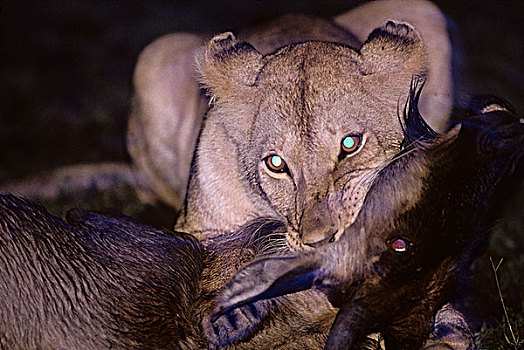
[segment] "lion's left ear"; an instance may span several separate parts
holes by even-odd
[[[421,37],[414,27],[407,23],[403,22],[389,21],[383,26],[373,30],[366,41],[361,48],[361,52],[363,60],[363,75],[388,74],[394,79],[407,78],[408,84],[413,76],[423,76],[427,70],[427,58],[426,49]]]
[[[262,56],[253,46],[246,42],[236,40],[235,36],[230,32],[226,32],[213,37],[208,44],[204,57],[199,63],[199,70],[201,74],[201,81],[209,90],[214,99],[227,101],[236,97],[245,97],[247,90],[254,85],[257,75],[263,65]]]

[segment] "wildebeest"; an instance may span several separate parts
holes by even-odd
[[[210,320],[218,325],[228,324],[238,310],[256,307],[260,301],[309,289],[322,291],[339,310],[326,344],[326,349],[357,349],[356,344],[365,336],[373,332],[382,332],[387,349],[420,349],[429,335],[432,321],[438,309],[451,298],[460,280],[464,278],[472,258],[486,236],[491,224],[496,217],[492,202],[501,181],[517,167],[524,153],[524,124],[503,101],[491,98],[486,100],[470,115],[464,112],[447,133],[440,135],[431,130],[418,113],[417,101],[420,90],[415,85],[405,111],[405,147],[379,174],[366,198],[364,206],[355,223],[347,228],[339,241],[324,240],[315,251],[294,257],[267,258],[254,262],[237,273],[224,291],[218,296],[215,314]]]

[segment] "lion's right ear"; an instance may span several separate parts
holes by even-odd
[[[199,63],[199,69],[201,76],[200,81],[207,87],[211,94],[212,98],[219,101],[224,100],[237,99],[234,97],[247,98],[245,92],[254,85],[258,73],[263,66],[262,55],[252,46],[246,42],[236,40],[235,36],[230,32],[226,32],[218,35],[212,38],[208,45],[204,56]]]

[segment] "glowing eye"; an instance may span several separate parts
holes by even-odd
[[[399,252],[405,252],[407,249],[407,244],[404,240],[399,238],[392,242],[391,247],[394,251]]]
[[[348,135],[342,140],[341,145],[341,149],[342,153],[346,155],[354,152],[359,148],[361,140],[361,137],[357,135]]]
[[[265,158],[265,163],[268,169],[273,172],[278,173],[282,173],[286,171],[287,167],[285,162],[280,156],[276,155],[271,155]]]

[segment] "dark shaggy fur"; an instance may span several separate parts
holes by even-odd
[[[282,223],[268,219],[257,219],[247,223],[244,227],[223,241],[217,240],[204,247],[190,235],[158,231],[129,217],[118,215],[108,216],[75,209],[68,213],[66,222],[37,205],[9,194],[0,195],[0,350],[31,349],[205,349],[210,345],[202,327],[202,320],[211,313],[214,296],[240,268],[257,256],[266,254],[271,240],[283,227]],[[273,308],[270,315],[260,313],[268,322],[261,326],[245,342],[230,345],[230,349],[290,349],[319,348],[323,346],[332,318],[309,318],[309,311],[302,306],[289,303],[285,307]],[[322,330],[311,331],[311,327]]]
[[[171,349],[178,341],[193,337],[198,333],[198,321],[192,307],[198,294],[198,281],[203,268],[203,248],[189,236],[173,237],[126,217],[114,218],[74,209],[68,213],[68,223],[46,211],[42,207],[10,195],[0,195],[0,349]]]
[[[415,84],[406,110],[405,123],[405,147],[381,173],[376,180],[355,223],[348,228],[340,240],[296,258],[272,258],[260,260],[246,267],[237,274],[218,298],[216,313],[212,320],[220,320],[231,311],[254,302],[311,288],[320,290],[327,295],[332,303],[340,308],[327,341],[326,349],[356,349],[358,341],[370,333],[378,331],[384,335],[387,349],[419,349],[428,337],[432,321],[437,311],[449,300],[456,289],[458,276],[463,276],[472,254],[486,235],[494,218],[492,200],[500,183],[518,164],[524,153],[524,123],[510,111],[487,108],[486,103],[474,113],[454,122],[454,128],[444,135],[438,135],[425,124],[416,107],[419,91]],[[405,243],[405,251],[393,250],[395,241]],[[505,106],[491,101],[490,106]],[[486,109],[495,111],[482,114]]]

